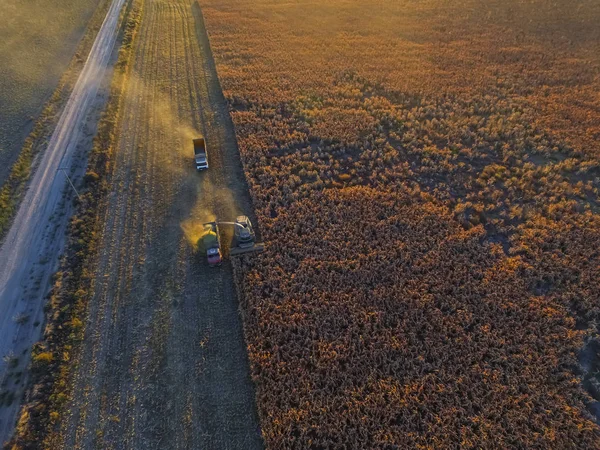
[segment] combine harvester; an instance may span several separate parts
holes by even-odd
[[[230,247],[229,256],[234,257],[251,253],[264,251],[264,244],[260,243],[256,243],[256,236],[250,220],[247,216],[238,216],[235,222],[210,222],[203,224],[204,228],[204,233],[198,241],[198,247],[206,252],[207,261],[211,267],[219,266],[222,262],[221,240],[219,230],[220,225],[234,225],[234,236],[232,244]]]
[[[264,251],[264,244],[260,243],[256,243],[256,236],[250,220],[247,216],[238,216],[235,222],[222,222],[219,224],[234,225],[234,241],[229,253],[232,257],[249,253]]]

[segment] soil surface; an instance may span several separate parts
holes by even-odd
[[[254,449],[263,447],[231,264],[227,259],[220,268],[209,268],[202,254],[193,249],[199,225],[209,219],[232,221],[239,212],[254,218],[229,112],[221,91],[199,7],[186,0],[144,0],[143,13],[122,110],[106,208],[93,296],[89,306],[86,330],[74,379],[74,395],[62,427],[59,447],[67,449]],[[208,145],[209,170],[198,174],[194,167],[192,139],[204,134]],[[223,228],[223,243],[228,241],[232,232]]]

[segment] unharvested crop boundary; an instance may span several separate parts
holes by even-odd
[[[60,79],[58,85],[41,110],[40,114],[34,125],[32,130],[26,138],[20,152],[0,190],[0,240],[4,237],[10,226],[20,203],[25,193],[30,176],[35,168],[36,158],[47,146],[48,136],[55,127],[62,111],[85,64],[85,57],[80,56],[89,54],[112,0],[101,0],[88,23],[87,28],[67,69]]]
[[[99,213],[103,208],[108,185],[106,181],[113,168],[111,161],[123,98],[122,94],[129,75],[129,63],[140,20],[144,0],[131,0],[123,11],[119,31],[121,44],[111,86],[109,100],[100,121],[89,159],[85,180],[85,188],[75,214],[70,220],[67,247],[53,286],[47,306],[47,321],[43,339],[35,345],[32,351],[31,378],[15,433],[12,440],[4,446],[13,450],[35,448],[53,448],[54,432],[70,394],[70,382],[76,352],[83,335],[83,326],[92,278],[93,268],[96,257],[103,215]]]

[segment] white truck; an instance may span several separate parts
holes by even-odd
[[[200,171],[208,169],[208,164],[206,148],[206,143],[204,138],[198,138],[193,140],[196,169],[196,170]]]

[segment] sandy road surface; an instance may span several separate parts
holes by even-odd
[[[26,365],[27,359],[22,356],[40,336],[46,290],[64,241],[63,234],[68,218],[65,192],[66,180],[64,173],[58,171],[59,167],[71,169],[80,143],[89,136],[84,129],[90,114],[97,105],[98,92],[109,64],[117,36],[117,28],[120,10],[125,0],[114,0],[92,48],[86,63],[67,103],[13,223],[0,250],[0,355],[20,358],[15,371]],[[0,442],[6,440],[12,432],[19,401],[15,401],[9,406],[0,407]],[[8,378],[8,359],[0,359],[0,378],[6,387],[11,387]],[[22,376],[18,383],[23,383]]]
[[[227,261],[221,268],[210,269],[202,257],[194,253],[181,226],[191,217],[202,221],[211,210],[221,220],[231,220],[237,211],[251,214],[250,200],[229,115],[219,85],[198,6],[187,0],[145,0],[140,29],[132,62],[131,76],[125,95],[109,195],[92,300],[89,306],[85,335],[74,379],[74,398],[53,447],[69,449],[250,449],[263,448],[231,266]],[[192,137],[204,133],[209,147],[209,171],[199,174],[193,168]]]

